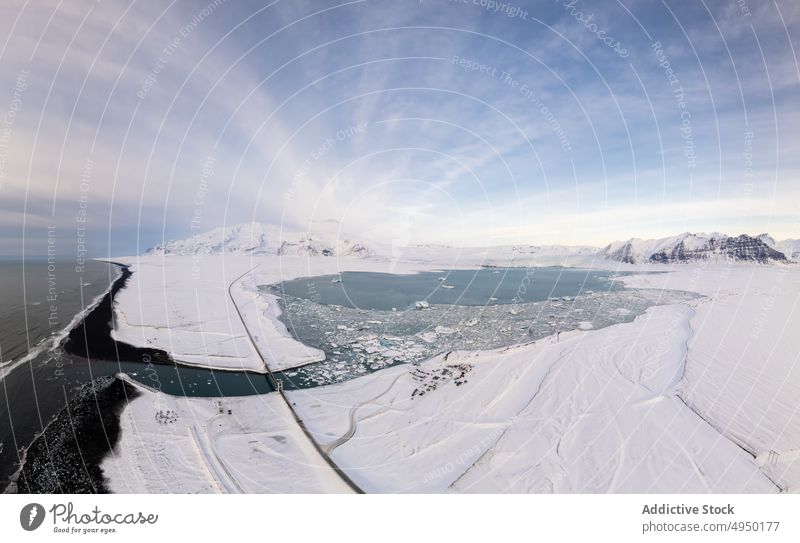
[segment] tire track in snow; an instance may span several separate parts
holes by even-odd
[[[405,375],[405,373],[402,373],[396,376],[385,390],[376,396],[357,404],[350,409],[349,414],[349,426],[347,431],[341,436],[323,448],[326,454],[330,455],[335,449],[351,439],[355,434],[357,427],[357,421],[354,419],[359,409],[376,401],[390,391],[399,379]]]

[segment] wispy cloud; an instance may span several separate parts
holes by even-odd
[[[0,5],[0,24],[7,38],[0,53],[0,112],[3,122],[0,253],[20,253],[23,226],[28,252],[36,251],[48,226],[56,225],[64,252],[69,253],[81,205],[85,205],[93,252],[136,252],[166,238],[240,221],[286,222],[301,227],[318,219],[336,219],[351,235],[397,240],[399,223],[408,242],[493,243],[599,243],[631,236],[649,237],[679,230],[772,230],[777,237],[797,236],[800,124],[798,46],[799,10],[794,2],[750,3],[747,13],[734,1],[684,4],[577,2],[518,3],[514,17],[467,2],[242,2],[202,0],[163,3],[31,2],[16,0]],[[625,57],[601,39],[610,35],[631,53]],[[19,74],[28,73],[25,91],[14,97]],[[651,45],[660,41],[669,69]],[[688,145],[697,158],[691,164],[686,155]],[[578,20],[576,9],[592,21]]]

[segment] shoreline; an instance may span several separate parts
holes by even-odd
[[[158,363],[170,364],[174,362],[170,356],[163,350],[144,347],[137,347],[115,340],[111,335],[115,323],[114,307],[115,297],[118,292],[125,287],[129,278],[134,274],[130,270],[130,266],[109,261],[109,263],[118,267],[121,274],[112,284],[109,290],[101,300],[69,333],[63,345],[64,349],[67,353],[91,360],[93,358],[118,361],[123,359],[130,360],[151,361]]]
[[[60,410],[20,453],[21,463],[3,492],[29,493],[106,492],[102,478],[101,463],[118,439],[120,423],[121,399],[132,399],[137,393],[132,386],[110,375],[105,375],[84,383],[67,401],[66,405]],[[87,360],[126,361],[145,363],[148,358],[155,363],[169,365],[174,363],[166,352],[155,349],[139,348],[114,340],[111,336],[114,319],[114,297],[124,287],[132,274],[129,266],[116,262],[103,260],[119,270],[120,274],[110,285],[107,291],[97,297],[61,332],[62,336],[54,347],[61,347],[66,354]],[[83,467],[84,473],[71,472],[71,463],[60,460],[54,463],[54,450],[58,450],[60,456],[75,456],[74,465]],[[70,479],[65,485],[58,475],[66,476]],[[75,439],[80,438],[80,445]]]
[[[18,367],[23,364],[31,361],[46,352],[63,346],[72,331],[79,326],[82,321],[92,312],[109,293],[114,284],[121,278],[118,276],[110,282],[107,288],[101,293],[95,296],[88,305],[83,308],[74,315],[70,322],[55,332],[51,333],[45,337],[25,354],[14,360],[9,361],[0,365],[0,382],[4,379]],[[121,274],[121,265],[115,262],[99,260],[96,262],[103,262],[117,267]]]
[[[109,493],[101,465],[106,456],[112,451],[119,441],[121,433],[121,414],[126,404],[138,396],[139,392],[134,387],[122,380],[112,376],[103,376],[84,384],[61,411],[34,440],[26,449],[24,461],[6,491],[22,494]]]
[[[119,370],[83,383],[46,425],[19,453],[20,464],[3,490],[4,493],[21,493],[106,492],[100,466],[119,439],[123,400],[129,400],[139,394],[134,385],[118,377]],[[111,334],[114,328],[115,316],[114,311],[115,297],[126,285],[133,273],[128,265],[112,261],[103,261],[118,268],[120,274],[110,285],[106,292],[98,296],[76,316],[70,327],[65,328],[56,347],[61,347],[67,355],[89,362],[122,362],[141,365],[144,369],[149,364],[193,370],[206,369],[176,361],[164,350],[145,347],[139,347],[115,340]],[[243,373],[239,371],[213,369],[221,373]],[[70,461],[64,461],[63,457],[75,457]]]
[[[2,493],[15,492],[17,481],[28,458],[28,451],[56,420],[75,396],[75,384],[81,387],[91,382],[92,369],[90,363],[83,367],[79,365],[72,371],[67,371],[67,367],[73,367],[79,357],[71,355],[63,348],[69,337],[109,294],[121,276],[121,267],[118,263],[105,260],[93,260],[98,264],[109,265],[107,274],[109,281],[101,292],[95,294],[87,305],[77,307],[71,319],[60,328],[50,332],[40,341],[17,359],[9,361],[0,366],[0,381],[4,381],[4,390],[10,386],[20,391],[29,385],[33,386],[36,394],[35,376],[47,371],[47,366],[56,359],[56,382],[64,381],[63,385],[49,392],[63,398],[55,401],[55,409],[51,411],[45,407],[45,420],[40,420],[38,425],[24,419],[18,429],[15,420],[9,419],[10,429],[15,451],[14,458],[9,458],[13,472],[5,467],[2,476]],[[31,373],[21,378],[17,371],[22,364],[30,364]],[[13,401],[13,405],[23,412],[30,407],[26,404]],[[11,380],[11,385],[6,384],[5,380]],[[38,406],[35,412],[40,413]],[[70,362],[62,362],[65,358]],[[84,363],[88,360],[80,358]],[[12,408],[7,404],[6,409]]]

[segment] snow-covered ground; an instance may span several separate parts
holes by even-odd
[[[352,491],[323,459],[297,425],[285,402],[276,393],[240,398],[182,398],[158,393],[139,387],[143,394],[127,405],[121,417],[121,435],[115,451],[104,460],[102,467],[111,491],[118,493],[241,493],[344,493]]]
[[[626,277],[629,286],[693,291],[706,296],[693,302],[651,308],[633,322],[596,330],[578,331],[507,349],[442,354],[417,366],[397,366],[340,384],[287,393],[299,414],[332,457],[365,491],[552,492],[765,492],[800,490],[800,372],[798,368],[800,268],[794,265],[718,265],[694,264],[638,266],[594,261],[595,268],[670,272]],[[404,254],[405,259],[203,255],[199,263],[191,256],[151,256],[132,259],[134,275],[118,297],[118,339],[166,349],[181,361],[206,366],[264,370],[247,336],[248,329],[270,367],[276,371],[317,359],[323,354],[293,340],[278,319],[275,299],[254,285],[343,271],[375,271],[401,273],[487,264],[485,254],[454,254],[432,250]],[[188,474],[209,466],[206,452],[208,438],[197,437],[195,426],[152,425],[160,405],[186,413],[182,420],[214,416],[215,400],[144,395],[123,412],[123,438],[116,457],[103,464],[116,490],[124,490],[124,479],[143,481],[135,490],[174,491],[173,482],[148,474],[147,455],[162,447],[166,460],[180,467],[169,471],[198,491],[215,491],[231,481]],[[245,489],[284,488],[285,481],[238,463],[252,448],[244,437],[214,447],[233,476]],[[275,395],[222,400],[241,414],[235,434],[243,436],[282,400]],[[231,290],[237,305],[229,301],[228,286],[244,274]],[[236,305],[242,313],[247,330],[237,315]],[[113,469],[122,470],[115,483]]]
[[[677,266],[671,274],[628,277],[624,282],[634,287],[692,290],[707,296],[696,303],[696,314],[690,323],[694,332],[689,342],[689,355],[681,395],[691,407],[723,433],[755,455],[764,472],[788,491],[800,492],[800,346],[800,268],[796,266],[732,266]]]
[[[119,259],[120,263],[129,264],[133,273],[127,284],[115,297],[115,328],[111,334],[117,340],[134,345],[162,349],[184,364],[224,369],[248,370],[262,372],[267,371],[253,347],[230,299],[228,288],[231,283],[254,266],[249,257],[181,257],[173,258],[155,256]]]
[[[415,370],[402,366],[337,385],[288,393],[299,413],[339,465],[365,490],[377,492],[752,492],[774,492],[779,490],[758,468],[753,458],[690,410],[676,394],[684,366],[692,310],[685,305],[656,306],[634,321],[593,332],[574,332],[527,345],[495,351],[456,352],[427,361]]]

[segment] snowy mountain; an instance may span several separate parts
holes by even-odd
[[[631,264],[687,262],[704,260],[754,262],[765,264],[787,261],[786,255],[776,247],[780,246],[767,234],[754,237],[747,235],[732,237],[720,233],[702,234],[693,234],[687,232],[676,236],[658,239],[642,240],[637,238],[611,243],[600,251],[597,257]]]
[[[796,262],[800,262],[800,239],[787,239],[782,241],[776,242],[772,237],[767,234],[763,234],[758,237],[770,247],[782,253],[790,260]]]
[[[312,232],[291,231],[279,226],[253,222],[219,228],[187,238],[164,242],[148,250],[146,254],[153,255],[234,254],[267,255],[336,256],[366,257],[372,254],[371,248],[364,244],[339,235],[337,229],[327,224]]]
[[[280,226],[253,222],[219,228],[187,238],[164,242],[148,250],[147,255],[238,254],[255,255],[365,257],[380,256],[411,261],[453,260],[465,265],[472,262],[484,265],[519,265],[523,263],[564,263],[589,262],[596,257],[630,264],[705,261],[732,261],[768,263],[800,261],[800,240],[792,239],[776,242],[768,233],[755,236],[743,235],[732,237],[719,233],[703,234],[685,233],[667,238],[643,240],[636,238],[614,242],[600,250],[587,246],[543,246],[527,245],[461,248],[438,245],[421,245],[406,247],[395,247],[384,244],[358,241],[340,233],[338,222],[313,222],[310,231],[292,231]]]

